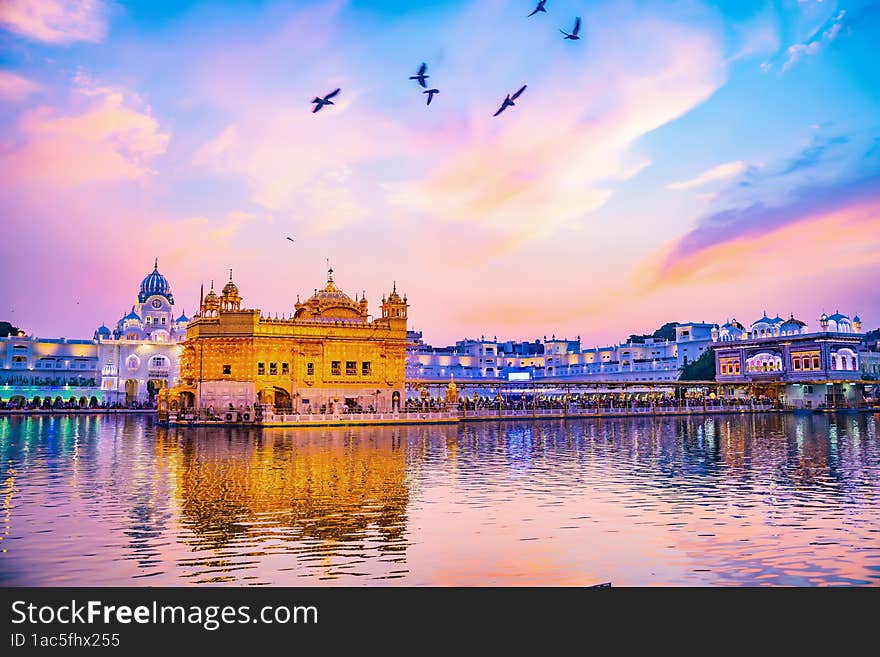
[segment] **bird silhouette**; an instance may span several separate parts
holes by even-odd
[[[292,237],[288,236],[285,238],[291,242],[294,242],[294,239]]]
[[[519,90],[512,95],[508,94],[503,102],[501,106],[492,116],[497,116],[507,109],[509,107],[515,106],[515,100],[524,92],[528,85],[523,85]]]
[[[425,80],[431,76],[426,75],[427,65],[424,63],[422,63],[419,69],[417,75],[408,77],[411,80],[417,80],[420,85],[424,88],[426,88],[426,84]]]
[[[316,96],[311,102],[315,104],[315,106],[311,113],[315,113],[322,109],[326,105],[332,105],[334,104],[332,100],[330,100],[340,93],[341,89],[339,87],[333,91],[329,93],[322,98]]]
[[[430,105],[434,95],[440,92],[439,91],[439,90],[435,88],[431,89],[429,89],[422,92],[424,94],[428,94],[427,102],[426,105]]]
[[[578,36],[581,24],[581,18],[576,16],[574,27],[572,32],[568,33],[561,29],[559,31],[565,35],[565,39],[570,40],[578,40],[581,38]]]
[[[540,12],[546,13],[545,5],[547,0],[539,0],[536,8],[527,16],[530,17]]]

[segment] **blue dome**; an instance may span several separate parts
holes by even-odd
[[[805,323],[795,318],[791,315],[789,319],[784,322],[781,327],[780,327],[782,331],[794,331],[799,332],[806,327]]]
[[[158,264],[157,259],[154,263],[154,269],[143,279],[138,296],[138,301],[143,304],[150,296],[157,295],[165,297],[170,303],[174,303],[170,285],[165,277],[158,272]]]
[[[102,324],[96,331],[94,335],[94,339],[103,338],[108,338],[111,336],[111,332],[109,328]]]
[[[842,320],[846,321],[850,321],[850,318],[847,316],[836,311],[834,314],[828,317],[828,320],[839,322]]]
[[[176,320],[177,323],[187,323],[189,322],[189,318],[184,314],[186,313],[182,313]]]
[[[140,316],[136,313],[135,313],[133,307],[131,311],[131,312],[122,318],[122,321],[133,320],[139,321],[141,320]]]

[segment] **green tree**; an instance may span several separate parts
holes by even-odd
[[[676,337],[676,328],[679,324],[676,322],[667,322],[651,334],[631,334],[627,341],[631,343],[642,344],[649,338],[653,338],[659,340],[675,341]]]
[[[17,335],[20,329],[7,321],[0,321],[0,337],[4,337]]]
[[[708,347],[699,358],[689,363],[684,367],[678,380],[695,381],[707,381],[715,379],[716,373],[714,350]]]
[[[655,339],[673,341],[676,339],[676,328],[679,324],[676,322],[668,322],[656,330],[654,332],[652,336]]]

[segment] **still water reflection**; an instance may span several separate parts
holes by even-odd
[[[582,585],[611,580],[615,585],[816,584],[878,585],[880,578],[880,450],[876,414],[771,415],[495,423],[436,426],[311,429],[165,429],[146,416],[0,417],[0,493],[2,497],[0,585],[358,584]]]

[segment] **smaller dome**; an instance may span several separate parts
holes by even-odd
[[[860,323],[861,321],[861,319],[859,315],[855,315],[852,320],[854,322]]]
[[[222,290],[222,296],[240,296],[239,291],[232,278],[232,271],[230,268],[229,280],[225,285]]]
[[[827,319],[831,321],[840,322],[841,320],[845,321],[849,321],[850,319],[849,317],[836,311],[833,315],[829,316]]]
[[[723,328],[730,330],[731,329],[737,329],[741,331],[745,331],[745,327],[734,318],[729,321],[723,325]]]
[[[140,321],[141,317],[135,312],[133,306],[132,309],[129,314],[127,314],[124,318],[123,316],[123,321],[127,321],[131,320]]]
[[[218,299],[218,297],[214,291],[213,286],[205,296],[204,300],[206,303],[211,302],[216,302]]]
[[[806,327],[806,323],[793,317],[793,314],[791,314],[789,319],[784,322],[780,328],[784,332],[791,331],[795,331],[799,332]]]
[[[110,329],[106,326],[102,324],[97,330],[97,334],[109,336],[110,334]]]
[[[820,318],[820,321],[823,322],[827,322],[829,318],[827,314],[823,313]]]
[[[176,320],[177,323],[187,323],[190,321],[188,317],[184,314],[186,313],[184,311]]]

